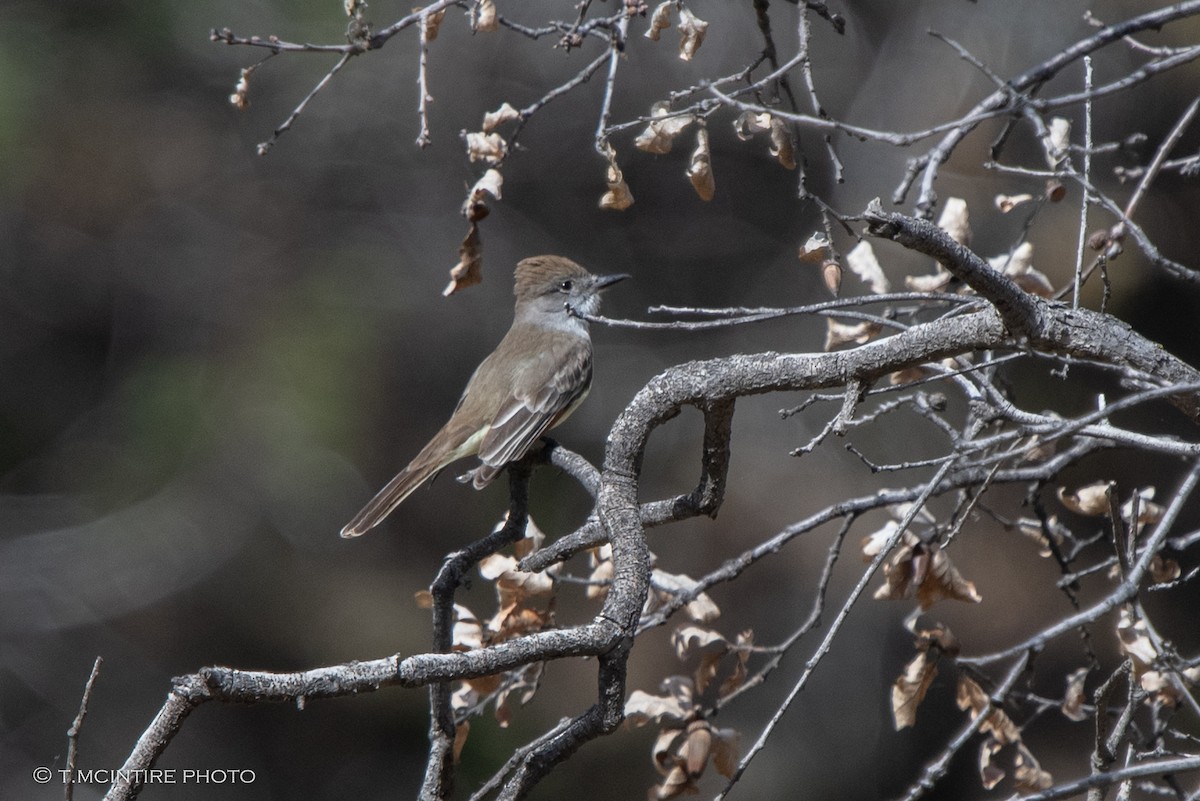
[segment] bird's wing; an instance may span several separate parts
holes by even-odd
[[[472,472],[473,482],[477,488],[487,485],[510,462],[520,459],[528,449],[545,431],[565,418],[586,395],[590,385],[592,373],[591,346],[587,339],[572,337],[559,346],[541,354],[523,366],[512,382],[512,393],[499,408],[480,444],[479,457],[482,464]]]

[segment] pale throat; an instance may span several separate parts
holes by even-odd
[[[556,331],[590,339],[588,325],[586,321],[568,312],[565,306],[568,302],[578,314],[593,315],[598,309],[599,304],[596,295],[581,301],[565,301],[560,298],[548,298],[549,303],[536,302],[529,307],[521,310],[515,321],[546,330]]]

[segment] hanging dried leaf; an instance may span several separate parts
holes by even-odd
[[[702,43],[706,33],[709,23],[697,17],[686,7],[681,7],[679,11],[680,19],[677,27],[681,35],[679,56],[682,60],[690,61]]]
[[[1066,185],[1057,179],[1051,178],[1046,181],[1044,193],[1044,197],[1052,203],[1057,203],[1062,201],[1067,195],[1068,191]]]
[[[463,135],[470,162],[483,160],[491,164],[497,164],[503,160],[507,152],[507,142],[497,133],[467,132]]]
[[[796,169],[796,164],[794,146],[790,132],[784,121],[766,112],[753,112],[747,111],[739,115],[734,122],[735,134],[743,141],[749,141],[755,134],[769,130],[771,143],[769,149],[770,154],[778,160],[781,165],[788,169]]]
[[[651,575],[651,590],[648,594],[644,614],[650,614],[672,602],[681,595],[694,593],[700,587],[695,580],[688,576],[680,574],[673,574],[654,568]],[[685,610],[690,619],[699,623],[710,623],[716,620],[721,613],[719,608],[707,593],[700,592],[695,598],[687,603]]]
[[[500,125],[506,122],[520,119],[521,113],[506,101],[497,110],[485,113],[482,124],[482,132],[491,132]]]
[[[724,698],[744,684],[748,674],[748,669],[747,665],[753,644],[753,630],[748,629],[739,633],[728,658],[724,661],[728,662],[732,661],[732,671],[725,674],[718,689],[718,698]],[[709,680],[716,677],[715,669]]]
[[[769,149],[770,154],[778,160],[781,165],[790,170],[795,169],[797,165],[794,152],[794,147],[790,132],[781,118],[773,117],[770,124],[770,135],[771,145]]]
[[[1003,746],[993,738],[986,738],[981,744],[978,761],[980,780],[983,787],[988,790],[993,789],[1006,775],[1005,771],[994,763],[994,759]]]
[[[497,169],[489,169],[475,184],[469,192],[462,209],[462,213],[470,222],[475,223],[485,218],[490,212],[488,198],[498,200],[502,198],[501,190],[503,182],[503,175]]]
[[[670,13],[675,4],[675,0],[666,0],[658,5],[651,16],[649,29],[644,33],[645,37],[657,42],[661,35],[661,31],[670,27],[671,23],[670,17]]]
[[[633,204],[634,200],[629,188],[623,179],[623,175],[616,161],[616,151],[609,145],[607,149],[608,165],[606,175],[607,190],[599,202],[600,208],[615,210],[624,210]]]
[[[535,573],[522,571],[517,568],[518,560],[513,557],[501,554],[493,554],[480,561],[479,572],[485,578],[495,582],[501,607],[508,607],[525,602],[533,596],[547,595],[555,591],[555,583],[550,571]]]
[[[452,646],[454,650],[461,651],[476,649],[482,647],[484,640],[483,625],[469,609],[459,604],[454,604],[454,624],[452,628]]]
[[[869,285],[870,290],[877,294],[882,294],[890,291],[890,284],[883,271],[877,259],[869,242],[863,240],[850,251],[845,257],[847,266],[865,283]]]
[[[935,273],[921,276],[905,276],[905,284],[908,289],[919,292],[937,292],[944,291],[949,285],[952,279],[952,274],[947,271],[939,264]]]
[[[652,105],[651,112],[653,119],[634,142],[635,147],[645,152],[656,154],[667,154],[672,148],[674,139],[696,120],[695,114],[671,115],[670,103],[661,101]]]
[[[452,748],[453,763],[457,765],[460,761],[463,748],[469,734],[470,726],[469,720],[465,720],[456,725],[454,742]]]
[[[1110,487],[1116,486],[1114,481],[1100,481],[1077,489],[1074,493],[1067,493],[1064,487],[1058,487],[1057,494],[1060,501],[1067,509],[1078,514],[1088,516],[1104,516],[1108,514],[1109,508],[1107,493]]]
[[[946,202],[937,224],[957,243],[964,246],[969,246],[972,236],[969,224],[969,213],[966,201],[960,198],[950,197]]]
[[[480,32],[489,32],[497,30],[499,27],[496,8],[494,0],[479,0],[475,20],[475,31]]]
[[[840,323],[831,318],[827,318],[827,335],[825,345],[825,350],[830,351],[843,345],[853,343],[862,344],[870,340],[882,330],[882,325],[873,321],[865,321],[854,325]]]
[[[1181,568],[1179,564],[1176,560],[1164,557],[1160,554],[1155,554],[1152,558],[1150,566],[1150,572],[1152,580],[1158,584],[1163,584],[1173,582],[1179,579],[1181,575]]]
[[[759,113],[747,111],[739,115],[734,122],[735,134],[743,141],[748,141],[758,132],[770,130],[773,116],[765,112]]]
[[[1048,166],[1052,169],[1057,169],[1066,158],[1069,152],[1071,125],[1069,120],[1060,117],[1056,117],[1051,120],[1047,137],[1043,137],[1043,148]]]
[[[675,675],[667,678],[660,685],[661,694],[653,695],[640,690],[634,690],[625,704],[625,715],[629,725],[636,727],[650,723],[679,725],[694,713],[695,701],[694,687],[690,679],[683,676]]]
[[[879,529],[864,537],[859,544],[864,562],[869,562],[877,556],[891,539],[899,527],[898,521],[889,520]]]
[[[721,775],[732,776],[737,760],[737,733],[731,729],[714,729],[707,720],[692,720],[686,727],[668,729],[660,732],[653,749],[653,757],[656,768],[663,778],[648,796],[654,799],[667,799],[698,792],[696,782],[702,775],[710,760]]]
[[[1150,636],[1146,621],[1138,617],[1128,604],[1121,608],[1117,625],[1117,632],[1121,651],[1130,658],[1133,664],[1135,676],[1139,676],[1156,662],[1159,654]]]
[[[433,42],[437,38],[441,24],[446,14],[446,8],[439,11],[427,14],[423,18],[423,37],[425,42]]]
[[[723,654],[729,650],[730,644],[720,633],[710,628],[694,625],[684,625],[679,627],[672,633],[671,640],[677,656],[680,660],[685,660],[691,656],[700,653],[706,654],[715,652]]]
[[[711,164],[711,154],[709,148],[709,139],[707,129],[702,126],[697,129],[696,138],[696,147],[692,154],[687,174],[698,196],[705,201],[711,201],[715,193],[715,184]]]
[[[1090,671],[1089,667],[1082,667],[1072,672],[1067,678],[1064,698],[1061,708],[1063,715],[1073,721],[1078,722],[1087,719],[1088,715],[1083,709],[1086,703],[1085,688],[1086,678]]]
[[[1018,793],[1028,794],[1049,788],[1053,783],[1053,776],[1043,769],[1023,742],[1017,744],[1017,752],[1014,758],[1014,786]]]
[[[821,263],[832,257],[832,248],[828,237],[822,232],[814,232],[800,248],[798,254],[799,261],[813,263]]]
[[[477,225],[472,221],[470,229],[459,248],[459,261],[450,271],[451,281],[443,291],[443,296],[448,296],[467,287],[480,283],[482,279],[482,244]]]
[[[992,708],[988,696],[977,683],[965,675],[960,675],[956,692],[956,703],[961,710],[970,711],[973,720],[983,713],[987,715],[979,730],[983,733],[992,735],[1002,746],[1020,741],[1020,731],[1008,716],[999,708]]]
[[[1024,193],[1023,194],[1011,195],[1000,194],[995,197],[995,205],[1000,212],[1005,214],[1011,211],[1018,206],[1032,200],[1034,196],[1032,194]]]
[[[821,263],[822,280],[826,287],[835,298],[839,295],[843,272],[841,265],[835,260],[829,259]]]
[[[884,566],[885,584],[876,591],[874,598],[878,600],[897,600],[916,599],[921,609],[926,611],[939,600],[948,599],[977,603],[982,600],[973,583],[963,578],[946,553],[935,543],[925,543],[910,532],[906,532],[900,545]]]
[[[894,682],[892,688],[892,709],[894,726],[897,731],[915,724],[917,708],[924,698],[933,680],[937,675],[937,654],[931,654],[927,651],[918,653],[905,667],[904,671]]]

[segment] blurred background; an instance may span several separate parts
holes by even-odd
[[[483,223],[485,283],[447,299],[440,295],[467,226],[458,208],[482,167],[469,163],[457,136],[503,102],[525,107],[600,53],[597,41],[569,53],[506,31],[472,35],[461,10],[451,9],[429,54],[431,148],[418,150],[415,29],[347,66],[264,158],[254,151],[337,59],[325,54],[283,55],[253,73],[245,112],[227,102],[240,71],[264,53],[210,42],[211,27],[298,41],[341,43],[346,23],[340,0],[8,0],[0,5],[0,626],[0,798],[59,798],[61,784],[35,785],[34,766],[63,767],[69,727],[94,658],[105,657],[82,736],[80,768],[118,768],[177,676],[213,664],[282,671],[427,649],[428,617],[414,602],[447,551],[487,533],[506,505],[503,481],[478,494],[445,477],[413,496],[382,528],[355,542],[338,539],[338,528],[421,447],[448,415],[473,367],[494,346],[511,320],[511,267],[524,256],[560,252],[597,271],[634,275],[605,296],[609,316],[643,318],[647,305],[795,305],[827,297],[816,270],[795,255],[820,220],[761,140],[738,142],[726,114],[711,123],[716,198],[702,203],[685,179],[690,135],[663,157],[634,151],[633,132],[613,138],[636,204],[622,214],[598,210],[605,164],[591,149],[603,84],[599,77],[539,112],[505,167],[504,199]],[[813,56],[819,95],[832,116],[868,127],[911,132],[957,117],[992,90],[989,79],[925,33],[931,27],[955,39],[1002,77],[1015,75],[1090,33],[1084,10],[1112,23],[1155,3],[930,0],[833,4],[849,20],[844,37],[814,17]],[[393,798],[415,796],[426,751],[425,692],[392,690],[296,708],[205,706],[191,717],[158,767],[254,770],[252,785],[151,785],[143,799]],[[842,641],[734,796],[876,798],[899,794],[957,723],[952,678],[938,679],[916,731],[892,732],[887,688],[911,653],[904,604],[862,603]],[[730,492],[719,521],[694,521],[652,533],[661,568],[699,575],[840,495],[887,485],[837,444],[792,459],[837,408],[779,419],[801,396],[739,401]],[[598,464],[610,423],[648,378],[678,362],[744,351],[822,349],[824,322],[792,318],[706,335],[598,328],[594,391],[556,438]],[[1038,619],[1066,614],[1053,569],[1017,536],[982,526],[955,558],[985,602],[938,611],[975,654],[1015,641]],[[671,91],[742,69],[762,48],[750,3],[692,2],[711,27],[694,61],[680,61],[673,29],[652,44],[636,19],[614,97],[614,121],[634,118]],[[777,642],[804,619],[831,530],[789,548],[715,596],[727,635],[752,626],[760,643]],[[592,702],[594,664],[551,664],[541,694],[503,731],[485,715],[468,740],[460,790],[466,793],[521,743]],[[1196,91],[1200,68],[1191,64],[1096,106],[1098,143],[1144,131],[1148,147],[1105,159],[1099,182],[1121,200],[1130,192],[1109,179],[1113,164],[1144,164]],[[1111,270],[1113,311],[1195,364],[1196,288],[1160,278],[1131,248]],[[984,126],[964,143],[938,179],[939,196],[968,199],[978,252],[995,256],[1017,240],[1024,218],[994,211],[994,194],[1040,191],[1040,182],[982,170],[997,125]],[[537,796],[639,797],[655,780],[647,729],[594,742],[538,789]],[[818,136],[803,138],[810,188],[848,214],[894,191],[907,158],[924,153],[835,138],[847,182],[835,185]],[[1165,255],[1191,264],[1198,196],[1193,182],[1164,173],[1138,215]],[[685,413],[653,435],[643,497],[689,490],[698,473],[699,413]],[[1036,266],[1061,285],[1073,266],[1079,196],[1072,186],[1067,201],[1042,213],[1032,231]],[[579,488],[543,469],[533,480],[533,517],[553,537],[574,529],[589,507]],[[802,667],[799,654],[719,724],[739,727],[747,746]],[[1045,391],[1047,365],[1022,377],[1041,404],[1072,412],[1091,407],[1097,387],[1085,369]],[[662,631],[650,634],[632,656],[630,687],[652,690],[675,666]],[[888,424],[854,439],[880,462],[935,453],[935,437],[916,445]],[[1077,747],[1056,758],[1054,742],[1091,731],[1054,723],[1031,746],[1049,770],[1084,771]],[[1128,483],[1172,485],[1175,466],[1142,459],[1097,469]],[[569,2],[499,3],[501,11],[528,25],[575,16]],[[1096,83],[1122,76],[1143,58],[1120,45],[1097,57]],[[796,8],[783,1],[770,6],[782,58],[795,51]],[[981,796],[970,750],[957,762],[945,796]],[[1023,128],[1004,153],[1008,162],[1043,167],[1038,142]],[[878,247],[893,284],[929,265]],[[595,608],[568,588],[559,606],[562,624],[588,619]],[[1194,20],[1145,39],[1155,44],[1196,42],[1200,25]],[[480,580],[460,598],[482,616],[494,610],[489,586]],[[408,13],[411,3],[373,2],[369,15],[380,27]],[[1162,408],[1146,424],[1194,436],[1175,412]],[[860,568],[848,555],[832,591],[844,593]],[[1078,65],[1041,94],[1079,88]],[[1200,138],[1189,130],[1176,153],[1194,153]],[[81,785],[75,798],[98,798],[104,787]],[[1021,586],[1037,576],[1044,598]]]

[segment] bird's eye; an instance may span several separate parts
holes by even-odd
[[[560,282],[558,286],[559,290],[563,292],[570,292],[573,286],[572,280],[567,279]]]

